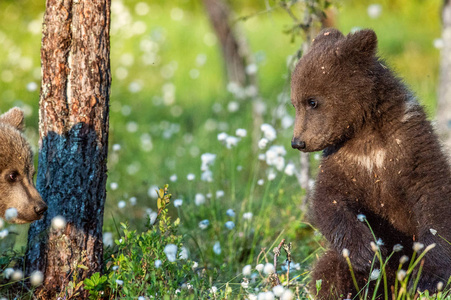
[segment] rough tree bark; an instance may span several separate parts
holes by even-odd
[[[443,5],[442,16],[442,21],[443,25],[442,31],[443,47],[441,50],[441,68],[437,116],[437,121],[439,130],[442,135],[447,152],[451,155],[451,0],[445,0]]]
[[[49,208],[43,219],[31,225],[28,238],[27,271],[41,270],[45,277],[43,285],[37,290],[36,297],[44,299],[51,299],[65,292],[76,294],[76,290],[68,288],[68,283],[76,277],[78,282],[93,273],[101,270],[103,253],[102,234],[104,203],[106,195],[106,168],[109,116],[109,100],[111,80],[109,55],[110,49],[109,35],[110,21],[110,0],[47,0],[44,18],[41,54],[42,77],[40,101],[40,137],[37,187]],[[67,225],[61,229],[51,228],[52,219],[59,215],[65,218]],[[79,298],[85,298],[86,294],[80,290]],[[76,267],[83,264],[87,269]]]

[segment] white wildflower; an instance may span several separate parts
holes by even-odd
[[[176,182],[177,180],[177,176],[178,175],[174,174],[170,176],[169,180],[172,182]]]
[[[397,244],[393,246],[393,252],[398,252],[402,250],[403,248],[403,246],[399,244]]]
[[[187,180],[189,181],[193,181],[195,179],[195,175],[193,173],[189,173],[187,176]]]
[[[220,255],[222,251],[221,248],[220,242],[218,241],[216,242],[215,243],[213,247],[213,251],[216,255]]]
[[[6,268],[3,273],[3,275],[6,279],[10,279],[11,275],[14,273],[14,269],[12,268]]]
[[[223,190],[219,190],[217,191],[216,192],[216,198],[220,198],[224,196],[225,194]]]
[[[437,289],[438,291],[442,291],[443,287],[444,287],[444,283],[441,281],[437,283]]]
[[[264,184],[264,180],[263,179],[259,179],[257,182],[258,185],[262,186]]]
[[[202,171],[201,177],[201,181],[209,182],[213,182],[213,175],[212,171],[208,170],[207,170],[203,172]]]
[[[129,200],[130,204],[133,206],[135,206],[137,202],[137,198],[135,197],[131,197]]]
[[[217,292],[217,287],[216,286],[212,286],[210,289],[210,292],[214,294]]]
[[[256,265],[255,269],[259,272],[262,272],[264,268],[264,265],[263,264],[260,264]]]
[[[112,247],[113,245],[113,234],[110,232],[106,232],[104,233],[103,234],[103,242],[104,246],[108,247]]]
[[[160,268],[162,264],[162,261],[158,259],[157,261],[156,259],[154,263],[155,267],[156,268]]]
[[[118,187],[118,183],[114,182],[113,181],[110,185],[111,190],[116,190]]]
[[[273,274],[275,271],[274,265],[271,263],[266,263],[264,267],[263,272],[268,275],[271,274]]]
[[[53,218],[51,222],[51,225],[54,230],[60,230],[65,228],[66,226],[66,221],[64,217],[58,215]]]
[[[273,288],[272,290],[274,294],[276,297],[281,297],[285,290],[283,286],[279,285],[278,285],[274,287]]]
[[[236,214],[235,213],[233,209],[229,209],[226,211],[226,215],[230,217],[235,217]]]
[[[243,278],[243,282],[242,280],[241,285],[243,289],[247,289],[249,286],[249,282],[247,278]]]
[[[342,254],[344,258],[348,258],[350,254],[349,250],[345,248],[342,250]]]
[[[205,204],[206,200],[205,196],[203,194],[199,193],[198,192],[195,196],[195,205],[198,206]]]
[[[209,153],[205,153],[201,155],[201,159],[202,163],[201,167],[201,171],[207,171],[209,168],[209,166],[213,165],[216,158],[216,154]]]
[[[121,150],[121,145],[119,144],[115,144],[112,146],[112,150],[116,152],[120,150]]]
[[[397,273],[397,277],[398,281],[402,281],[405,277],[406,275],[406,271],[401,269],[401,271],[400,269]]]
[[[268,292],[263,292],[259,293],[257,299],[260,300],[271,300],[275,299],[274,296],[274,294],[270,291],[266,291]]]
[[[251,212],[247,212],[243,214],[243,219],[247,220],[251,220],[253,216],[253,213]]]
[[[218,142],[219,141],[225,141],[227,139],[228,135],[224,132],[220,133],[217,135]]]
[[[240,129],[237,129],[235,133],[237,137],[245,137],[247,136],[247,132],[246,129],[238,128]]]
[[[373,252],[377,252],[379,249],[379,248],[372,240],[370,243],[371,248]]]
[[[116,282],[117,285],[123,285],[124,281],[122,280],[117,279]]]
[[[269,140],[265,138],[263,138],[259,140],[258,145],[259,149],[263,149],[266,148],[267,144],[268,144]]]
[[[174,207],[178,207],[182,206],[183,202],[183,200],[181,199],[176,199],[173,201]]]
[[[274,127],[269,124],[265,123],[260,126],[262,127],[260,127],[263,133],[265,138],[270,141],[273,141],[277,136],[276,129],[275,131]]]
[[[243,267],[242,272],[243,276],[250,276],[251,274],[252,269],[251,265],[247,265]]]
[[[367,9],[367,13],[370,18],[375,19],[379,17],[381,15],[382,11],[382,6],[379,4],[370,4]]]
[[[176,259],[177,250],[177,246],[174,244],[167,244],[164,249],[164,253],[166,254],[167,258],[170,262],[174,262]]]
[[[239,110],[239,103],[235,101],[231,101],[230,103],[229,101],[227,108],[229,112],[235,112]]]
[[[234,222],[232,221],[227,221],[225,224],[225,226],[227,229],[232,230],[235,226]]]
[[[188,255],[188,251],[186,247],[182,246],[181,249],[180,253],[179,254],[179,259],[184,259],[184,260],[188,259],[189,253]]]
[[[10,221],[16,218],[17,218],[18,214],[17,209],[13,207],[6,209],[5,214],[5,219],[8,221]]]
[[[415,252],[419,252],[420,251],[424,248],[424,244],[417,242],[416,241],[413,245],[413,249]]]
[[[380,270],[378,269],[374,269],[371,274],[370,276],[370,280],[377,280],[379,278],[380,274]]]
[[[153,199],[158,199],[159,195],[159,187],[157,185],[153,185],[149,187],[148,192],[148,196]]]
[[[230,149],[235,146],[236,146],[239,141],[240,140],[236,137],[232,136],[228,136],[225,141],[226,145],[227,148]]]
[[[126,202],[122,200],[117,203],[119,204],[117,204],[119,209],[121,209],[125,207],[126,206]]]
[[[44,279],[44,276],[42,272],[38,270],[37,270],[33,272],[32,271],[30,278],[30,282],[32,286],[38,286],[42,284]]]
[[[204,230],[205,229],[210,225],[208,224],[210,224],[208,219],[207,219],[200,221],[198,225],[200,229]]]
[[[292,163],[288,163],[285,168],[284,173],[289,176],[293,176],[295,173],[295,165]]]
[[[149,224],[152,225],[154,224],[158,216],[158,213],[153,211],[149,214]]]
[[[280,300],[290,300],[294,299],[294,294],[290,289],[286,289],[282,295],[281,294]]]
[[[6,237],[9,233],[8,229],[4,229],[0,231],[0,239],[2,239]]]
[[[258,159],[262,161],[265,161],[266,159],[266,155],[264,153],[260,153],[258,156]]]
[[[357,217],[360,222],[364,222],[366,220],[366,216],[363,214],[358,214]]]
[[[267,177],[268,181],[272,181],[276,178],[277,174],[276,173],[273,169],[269,169],[268,172],[268,173]]]
[[[400,264],[403,264],[407,262],[408,260],[409,262],[409,257],[405,255],[403,255],[400,259]]]
[[[14,270],[14,271],[11,275],[11,280],[16,281],[22,280],[23,278],[23,272],[20,270]]]
[[[430,230],[431,234],[436,235],[437,234],[437,230],[431,228]]]

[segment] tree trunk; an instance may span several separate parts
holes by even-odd
[[[204,0],[204,4],[211,23],[221,46],[229,82],[237,83],[242,88],[252,84],[252,85],[256,85],[256,79],[254,74],[246,74],[246,67],[250,62],[251,57],[246,39],[234,28],[230,25],[231,21],[231,11],[225,2],[221,0]]]
[[[445,0],[442,13],[442,23],[443,21],[442,37],[444,46],[441,50],[441,66],[440,81],[438,102],[437,119],[438,127],[443,139],[447,152],[451,155],[451,0]]]
[[[109,116],[109,100],[111,80],[109,55],[110,49],[109,35],[110,23],[110,0],[47,0],[44,18],[41,54],[42,78],[40,101],[40,136],[37,187],[49,208],[43,219],[32,224],[28,235],[27,272],[41,270],[45,277],[43,285],[37,291],[38,298],[52,299],[65,293],[74,296],[80,291],[79,298],[86,298],[86,293],[80,289],[68,287],[68,283],[76,280],[75,284],[94,273],[101,270],[103,253],[102,232],[104,204],[106,196],[106,168]],[[55,216],[62,216],[67,223],[62,229],[50,226]],[[83,265],[88,268],[84,270],[79,265]]]

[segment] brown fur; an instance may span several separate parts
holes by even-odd
[[[382,252],[386,258],[391,252],[395,244],[401,244],[404,248],[402,252],[391,258],[388,268],[389,285],[393,285],[400,254],[412,255],[412,245],[415,240],[426,246],[436,242],[436,247],[426,254],[418,289],[435,291],[438,281],[446,283],[451,274],[451,246],[439,236],[451,242],[451,174],[449,165],[431,125],[422,108],[403,84],[384,64],[376,55],[377,38],[373,30],[364,30],[344,36],[336,29],[324,29],[313,42],[311,49],[299,62],[292,76],[292,102],[296,110],[296,116],[292,146],[302,151],[324,151],[315,189],[312,196],[311,213],[315,224],[330,243],[330,249],[317,264],[312,274],[312,288],[318,279],[322,279],[327,288],[321,290],[318,299],[338,299],[328,294],[331,289],[337,295],[357,294],[350,280],[348,268],[341,254],[344,247],[350,251],[350,257],[361,288],[368,278],[374,254],[369,244],[374,239],[367,225],[357,219],[357,214],[365,214],[376,236],[383,241]],[[430,229],[437,229],[438,235],[431,234]]]
[[[0,116],[0,217],[4,218],[6,210],[10,208],[16,208],[18,217],[7,221],[14,223],[26,223],[40,219],[47,208],[47,206],[37,191],[34,185],[33,178],[35,172],[33,162],[33,154],[29,145],[22,133],[24,126],[24,119],[23,112],[18,108],[13,108]]]

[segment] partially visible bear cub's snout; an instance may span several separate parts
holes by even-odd
[[[0,217],[5,219],[5,212],[9,209],[15,209],[17,216],[13,213],[6,216],[8,221],[12,223],[27,223],[32,222],[41,218],[47,209],[47,206],[36,189],[34,185],[33,179],[35,171],[33,163],[33,153],[28,143],[22,133],[24,128],[24,116],[22,111],[18,108],[12,108],[7,112],[0,116]]]

